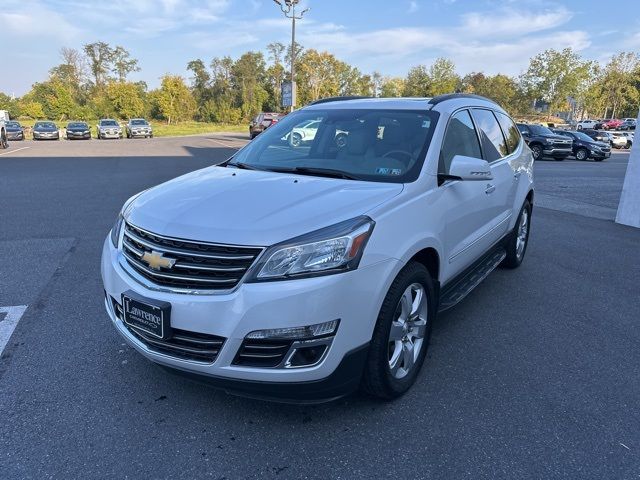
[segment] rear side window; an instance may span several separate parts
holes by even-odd
[[[516,150],[519,144],[520,140],[520,134],[518,129],[515,125],[513,121],[506,115],[496,111],[496,118],[497,118],[507,142],[508,151],[511,153]]]
[[[473,116],[480,134],[484,156],[485,159],[490,162],[497,160],[504,156],[508,155],[508,151],[507,144],[499,124],[492,111],[483,109],[473,109]]]
[[[457,155],[462,155],[477,158],[482,158],[480,146],[475,128],[468,110],[463,110],[454,114],[451,118],[447,127],[441,150],[439,164],[439,173],[448,174],[452,159]]]

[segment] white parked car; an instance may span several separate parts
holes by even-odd
[[[6,122],[8,122],[8,118],[5,122],[5,118],[4,115],[0,117],[0,149],[4,149],[8,148],[8,135],[6,129]]]
[[[322,401],[344,396],[361,386],[369,393],[385,399],[401,396],[414,383],[426,356],[431,330],[437,312],[454,306],[497,266],[519,267],[527,250],[533,201],[533,157],[512,120],[500,106],[478,95],[451,94],[428,99],[326,99],[288,115],[222,164],[193,172],[138,194],[126,202],[104,243],[101,264],[106,310],[118,333],[143,356],[169,369],[203,379],[226,390],[246,395],[286,401]],[[321,122],[308,152],[292,146],[286,137],[301,123],[314,118]],[[336,131],[348,132],[344,147],[336,146]]]
[[[96,134],[98,139],[119,139],[123,138],[123,133],[122,128],[116,120],[112,119],[100,119],[96,127]]]
[[[623,136],[621,133],[615,132],[607,132],[607,134],[610,140],[611,146],[618,149],[625,148],[627,147],[627,137]]]
[[[634,132],[620,132],[620,135],[626,138],[626,148],[631,148],[633,144],[634,138]]]
[[[577,126],[576,125],[577,130],[588,129],[596,129],[596,125],[597,126],[602,124],[602,122],[595,120],[583,120],[579,122],[578,121]]]

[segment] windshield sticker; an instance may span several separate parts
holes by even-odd
[[[385,167],[380,167],[376,168],[376,174],[385,175],[393,175],[397,176],[401,175],[401,169],[393,169]]]
[[[424,120],[422,124],[422,128],[429,128],[430,124],[430,120]]]

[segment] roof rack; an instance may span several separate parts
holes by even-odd
[[[452,93],[450,94],[445,94],[436,96],[430,99],[428,103],[432,105],[436,105],[445,101],[455,99],[464,98],[480,100],[486,101],[491,103],[498,104],[496,102],[488,98],[478,95],[474,94],[456,93]]]
[[[338,96],[334,97],[330,97],[319,99],[315,101],[310,103],[309,105],[314,105],[332,102],[339,101],[355,100],[364,99],[370,99],[375,97],[365,96]]]

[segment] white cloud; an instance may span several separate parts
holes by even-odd
[[[563,7],[552,10],[537,12],[532,12],[528,9],[515,10],[507,9],[487,14],[474,12],[463,15],[462,29],[468,34],[474,36],[488,35],[495,36],[510,36],[515,35],[519,36],[535,32],[552,29],[564,24],[571,20],[573,14]]]

